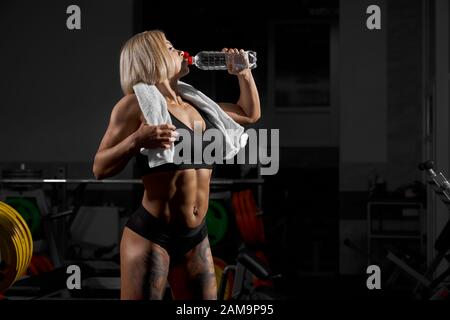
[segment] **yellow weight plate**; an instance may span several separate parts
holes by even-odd
[[[13,216],[15,221],[19,222],[19,227],[22,233],[21,242],[24,249],[24,256],[22,272],[20,273],[19,277],[25,274],[30,262],[31,262],[31,258],[33,253],[33,241],[32,237],[31,232],[26,222],[20,214],[12,207],[0,201],[0,211],[2,207],[5,211],[9,211],[10,215]]]
[[[23,264],[21,258],[24,253],[23,250],[24,250],[20,242],[16,227],[11,222],[7,216],[5,215],[3,211],[0,211],[0,225],[3,230],[2,238],[2,242],[5,242],[7,244],[6,248],[10,255],[14,252],[15,260],[15,273],[16,277],[19,272],[21,272],[22,264]]]
[[[0,292],[5,290],[9,288],[14,282],[16,278],[17,272],[17,258],[15,246],[12,239],[11,234],[9,230],[4,228],[4,224],[0,224],[0,237],[2,240],[0,243],[0,248],[1,260],[5,263],[4,268],[0,272]],[[0,220],[2,219],[0,216]]]
[[[8,205],[0,201],[0,212],[3,212],[4,217],[9,220],[13,227],[12,228],[15,236],[14,237],[17,244],[16,244],[18,255],[18,271],[16,276],[16,280],[20,279],[26,272],[29,264],[31,260],[32,253],[32,249],[33,241],[32,243],[31,233],[25,221],[15,209]]]
[[[26,235],[26,240],[27,238],[30,243],[32,243],[32,238],[31,233],[27,224],[20,214],[12,207],[5,203],[0,201],[0,211],[2,208],[8,213],[9,213],[13,220],[19,222],[22,227],[22,230],[24,230]]]
[[[18,277],[23,271],[25,261],[24,259],[27,253],[27,249],[23,244],[23,239],[20,239],[23,237],[21,227],[19,222],[15,218],[14,213],[9,211],[8,208],[2,207],[0,205],[0,223],[3,223],[3,226],[9,230],[9,238],[13,241],[16,252],[17,258],[17,268],[18,266],[16,277]]]

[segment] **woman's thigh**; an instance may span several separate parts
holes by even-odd
[[[121,288],[121,299],[162,299],[165,292],[170,261],[168,253],[165,249],[149,240],[139,235],[125,226],[122,238],[120,248]]]
[[[217,299],[217,287],[213,260],[208,238],[207,237],[201,241],[201,242],[188,252],[186,253],[181,261],[175,265],[172,265],[170,269],[169,280],[173,293],[174,299],[198,299],[213,300]]]

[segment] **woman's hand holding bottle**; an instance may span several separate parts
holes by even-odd
[[[235,75],[242,75],[246,73],[250,72],[249,64],[249,60],[248,53],[242,49],[239,50],[235,48],[233,49],[223,48],[222,51],[226,53],[226,57],[227,69],[230,74]]]

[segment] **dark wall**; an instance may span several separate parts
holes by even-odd
[[[421,160],[423,147],[422,116],[423,91],[422,84],[422,2],[418,0],[414,1],[398,0],[382,2],[382,29],[380,34],[365,32],[358,38],[352,37],[350,32],[346,32],[345,38],[351,37],[351,43],[345,51],[341,51],[356,69],[347,69],[344,63],[341,69],[341,93],[349,93],[341,98],[341,115],[340,132],[341,138],[340,191],[367,191],[369,176],[376,174],[382,176],[387,183],[389,189],[393,190],[404,184],[420,179],[420,173],[416,167]],[[353,13],[341,20],[341,24],[348,25],[351,18],[358,19],[361,11],[368,2],[363,3],[348,0],[344,2]],[[369,51],[373,49],[383,53],[375,58]],[[352,89],[351,83],[360,83]],[[348,10],[343,10],[343,14],[351,12]],[[341,29],[342,34],[346,30]]]
[[[119,80],[119,56],[121,45],[132,33],[132,1],[121,1],[113,4],[107,0],[91,1],[82,0],[74,1],[2,1],[0,12],[0,48],[1,52],[0,67],[2,74],[0,81],[2,124],[0,130],[0,144],[2,148],[0,162],[52,162],[56,161],[71,162],[91,162],[107,125],[111,109],[122,95]],[[81,7],[81,30],[67,30],[66,25],[66,8],[73,3]],[[84,175],[89,174],[91,164],[87,164]]]
[[[349,111],[361,108],[369,110],[370,119],[363,118],[363,124],[371,123],[371,126],[363,127],[358,123],[357,128],[370,131],[353,139],[341,141],[341,156],[344,143],[354,152],[355,158],[341,158],[339,175],[340,181],[340,206],[341,272],[360,272],[367,261],[360,255],[342,245],[343,239],[349,238],[364,249],[367,245],[366,218],[369,183],[378,175],[384,180],[388,192],[398,191],[417,180],[423,180],[417,166],[421,162],[424,149],[423,114],[422,110],[424,97],[423,82],[423,1],[419,0],[388,0],[380,3],[382,7],[384,38],[379,44],[378,50],[383,50],[384,59],[367,60],[368,68],[372,68],[374,64],[380,68],[376,75],[383,73],[384,80],[378,84],[371,73],[362,73],[361,81],[365,91],[372,94],[366,97],[367,104],[349,106]],[[363,46],[374,39],[369,32],[356,43],[351,45],[366,49],[372,48]],[[344,117],[347,124],[362,120],[350,112]],[[344,3],[353,2],[352,9],[357,9],[356,3],[362,6],[370,2],[361,3],[357,0],[348,0]],[[385,95],[382,103],[373,103],[383,91]],[[341,122],[341,130],[356,133],[352,126],[345,128]],[[343,85],[350,89],[346,80]],[[364,59],[371,56],[364,53]],[[357,140],[365,143],[351,143]],[[354,50],[350,46],[349,55]],[[358,95],[359,90],[355,90],[354,95]],[[371,138],[371,143],[363,139]],[[401,193],[397,192],[397,198],[401,197]],[[349,19],[342,19],[343,24]],[[354,59],[351,54],[348,59]],[[375,124],[376,130],[371,130]],[[379,86],[384,87],[380,91]]]

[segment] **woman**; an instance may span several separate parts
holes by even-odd
[[[214,266],[207,234],[205,219],[209,197],[209,185],[213,166],[206,164],[165,164],[152,168],[148,167],[146,158],[139,152],[141,148],[170,148],[176,140],[177,135],[176,128],[182,127],[192,131],[194,121],[200,121],[203,130],[213,127],[206,117],[191,103],[182,99],[177,88],[177,81],[190,72],[182,50],[176,50],[161,31],[147,31],[134,36],[126,42],[122,49],[120,59],[120,77],[124,97],[113,107],[109,125],[98,149],[93,166],[94,175],[98,179],[108,178],[120,172],[132,157],[136,157],[145,190],[140,208],[131,216],[123,232],[120,248],[121,262],[121,299],[163,299],[168,279],[174,299],[216,299],[217,292]],[[228,72],[237,76],[240,88],[240,97],[237,103],[219,103],[220,107],[236,122],[243,125],[256,122],[260,116],[260,105],[258,92],[250,69],[234,70],[230,64]],[[154,85],[166,99],[172,123],[156,125],[146,122],[133,91],[133,86],[140,82]],[[223,49],[229,54],[241,54],[237,49]]]

